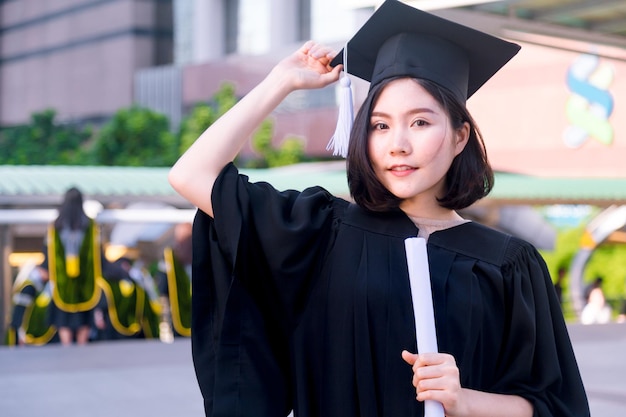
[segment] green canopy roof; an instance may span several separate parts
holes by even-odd
[[[188,204],[172,189],[167,180],[168,168],[88,166],[17,166],[5,165],[0,167],[0,205],[5,207],[16,206],[39,206],[59,203],[64,192],[71,186],[79,187],[88,198],[95,199],[104,204],[118,203],[123,204],[140,201],[159,201],[186,208]],[[496,173],[495,187],[486,200],[498,203],[515,204],[591,204],[595,205],[626,204],[626,178],[546,178],[506,173]],[[344,161],[336,162],[308,163],[270,169],[241,169],[242,173],[249,176],[251,181],[267,181],[279,190],[290,189],[300,190],[310,186],[320,185],[336,195],[347,197],[348,193]]]

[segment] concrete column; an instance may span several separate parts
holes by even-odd
[[[299,26],[300,22],[299,5],[300,1],[290,0],[269,0],[269,6],[271,10],[270,17],[270,50],[284,46],[286,44],[290,44],[299,41]]]
[[[0,225],[0,246],[1,250],[0,259],[0,338],[0,344],[4,342],[5,335],[10,317],[12,304],[11,295],[13,280],[11,268],[9,262],[9,255],[12,251],[12,240],[11,225]]]
[[[193,19],[191,23],[193,26],[193,44],[192,63],[200,63],[217,59],[224,55],[225,47],[225,11],[224,2],[234,0],[193,0]]]

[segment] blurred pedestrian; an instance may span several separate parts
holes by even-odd
[[[50,322],[51,290],[49,283],[47,270],[31,262],[26,262],[20,269],[13,286],[12,299],[13,309],[7,335],[7,345],[42,345],[54,342],[58,339],[56,329]]]
[[[103,318],[103,330],[99,332],[101,338],[111,340],[133,338],[156,338],[159,334],[159,318],[161,310],[156,286],[151,276],[140,261],[135,261],[127,257],[121,257],[112,263],[99,284],[104,294],[96,309],[96,318]]]
[[[581,314],[581,324],[605,324],[611,322],[612,313],[612,309],[607,303],[602,287],[603,280],[602,277],[596,277],[592,284],[588,286],[585,292],[586,296],[586,303]]]
[[[49,273],[52,286],[53,314],[53,322],[57,328],[61,343],[66,346],[75,343],[81,345],[88,343],[93,323],[93,310],[99,300],[100,292],[97,286],[97,279],[102,276],[102,255],[99,229],[93,220],[88,217],[83,208],[83,194],[78,188],[72,187],[66,191],[56,219],[48,228],[46,265]]]
[[[171,341],[170,335],[175,335],[187,337],[191,336],[191,277],[192,255],[192,225],[188,223],[180,223],[174,227],[174,243],[164,249],[163,262],[157,276],[157,280],[163,308],[163,313],[160,331],[161,339],[166,342]]]
[[[567,272],[567,268],[562,266],[558,269],[556,280],[554,284],[555,292],[556,292],[559,303],[561,306],[563,303],[563,287],[565,280],[565,279]]]

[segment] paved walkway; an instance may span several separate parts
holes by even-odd
[[[192,366],[189,339],[178,339],[172,344],[163,344],[157,341],[138,340],[94,343],[87,346],[63,348],[57,345],[19,349],[0,347],[0,417],[33,417],[43,415],[57,417],[135,417],[139,416],[162,417],[203,417],[202,400],[196,382]],[[593,417],[626,417],[626,323],[595,326],[570,325],[570,332],[590,401]]]
[[[189,340],[181,340],[171,344],[164,344],[156,340],[138,340],[93,343],[85,346],[62,347],[58,345],[23,348],[10,348],[4,347],[0,349],[0,417],[30,417],[41,416],[64,417],[200,417],[204,416],[202,401],[193,370]]]
[[[593,417],[626,417],[626,324],[586,325],[576,325],[570,326],[570,334],[589,400]]]

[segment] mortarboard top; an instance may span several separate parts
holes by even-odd
[[[520,46],[479,31],[425,12],[395,0],[386,0],[375,12],[347,44],[346,64],[343,69],[349,73],[370,82],[370,88],[387,78],[403,75],[427,79],[447,88],[463,103],[519,51]],[[343,50],[331,61],[333,66],[343,63],[344,52]]]

